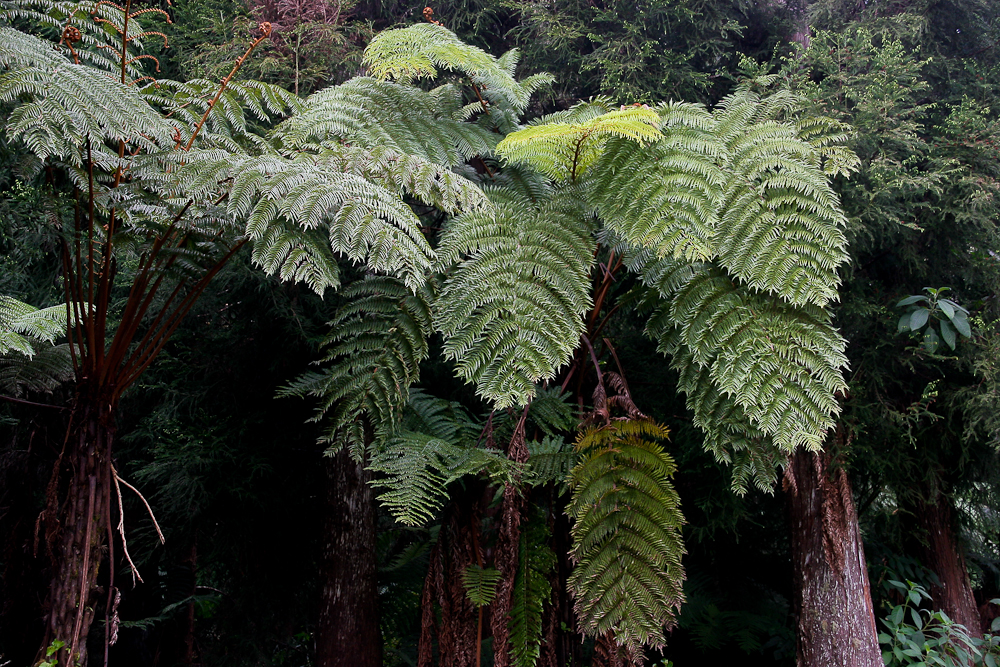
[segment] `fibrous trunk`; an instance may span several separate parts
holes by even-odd
[[[882,667],[864,554],[848,478],[843,467],[832,467],[829,454],[799,450],[790,457],[783,482],[788,496],[792,531],[792,550],[798,630],[797,662],[799,667]]]
[[[46,510],[46,543],[52,563],[52,577],[47,604],[46,633],[42,650],[57,640],[66,646],[56,654],[60,665],[87,664],[87,637],[98,610],[105,611],[106,605],[96,582],[107,536],[112,484],[111,455],[114,431],[110,405],[97,395],[80,392],[62,453],[56,464],[48,492],[48,506]],[[65,485],[65,494],[59,492]]]
[[[915,517],[920,530],[921,557],[922,563],[937,575],[939,582],[931,587],[934,608],[944,612],[953,620],[964,625],[973,636],[982,637],[980,614],[972,590],[964,557],[959,550],[955,536],[949,499],[936,488],[926,494],[926,499],[916,504]]]
[[[382,646],[377,606],[378,598],[375,553],[375,503],[373,491],[369,485],[370,473],[359,463],[353,460],[345,448],[326,461],[326,516],[324,525],[321,572],[321,600],[316,651],[316,667],[382,667]]]

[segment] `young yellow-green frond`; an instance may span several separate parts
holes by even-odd
[[[401,29],[383,31],[374,37],[365,50],[363,61],[372,76],[378,79],[391,79],[404,83],[423,78],[436,78],[439,69],[464,74],[483,89],[489,99],[504,103],[518,110],[523,110],[529,102],[532,89],[516,82],[510,69],[509,59],[502,63],[484,51],[460,40],[454,33],[440,25],[428,23],[420,23]]]
[[[444,264],[459,263],[449,276],[437,303],[436,327],[445,335],[444,354],[457,362],[458,375],[477,386],[478,393],[499,408],[524,404],[534,395],[536,382],[554,377],[556,370],[568,361],[583,330],[582,316],[590,306],[589,274],[593,258],[593,242],[579,198],[569,191],[549,201],[536,203],[504,191],[491,190],[492,208],[458,216],[446,226],[439,251]]]
[[[620,108],[580,122],[548,122],[529,126],[507,136],[496,147],[496,153],[511,164],[525,163],[555,181],[576,180],[599,158],[608,140],[617,137],[642,145],[659,140],[662,136],[658,129],[660,122],[659,114],[645,106]]]
[[[664,630],[675,623],[674,616],[684,599],[682,589],[684,577],[681,558],[685,551],[680,530],[684,521],[678,496],[670,481],[676,469],[671,457],[654,441],[666,437],[667,429],[649,420],[616,421],[599,428],[589,428],[580,434],[577,447],[584,457],[573,471],[570,482],[573,495],[568,511],[574,517],[572,558],[577,562],[568,584],[575,597],[575,610],[582,632],[595,637],[612,631],[618,643],[639,654],[643,646],[662,647],[666,642]]]

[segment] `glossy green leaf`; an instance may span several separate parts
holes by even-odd
[[[955,329],[946,321],[942,320],[940,324],[941,331],[941,335],[947,345],[953,350],[956,348],[956,336]]]
[[[928,353],[935,353],[940,344],[940,338],[935,330],[932,326],[929,326],[925,332],[923,338],[921,345]]]
[[[913,311],[910,316],[910,328],[915,331],[920,329],[927,323],[930,313],[927,308],[920,307]]]
[[[897,333],[903,333],[911,331],[910,324],[910,313],[904,313],[900,318],[898,324]]]
[[[954,317],[956,311],[953,305],[947,300],[938,300],[938,305],[945,314],[949,319]]]
[[[971,327],[968,320],[968,316],[962,311],[957,311],[954,318],[952,318],[952,323],[957,331],[964,337],[969,338],[971,337]]]
[[[896,307],[902,307],[910,305],[922,301],[927,302],[927,297],[918,295],[914,295],[905,298],[899,301],[896,305]]]

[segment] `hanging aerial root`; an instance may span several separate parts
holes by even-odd
[[[118,499],[119,515],[118,531],[121,537],[124,554],[129,564],[133,579],[133,586],[137,582],[144,583],[142,578],[132,560],[128,551],[124,527],[124,517],[122,497],[119,483],[125,485],[137,494],[144,504],[150,516],[156,531],[162,544],[165,544],[165,539],[149,504],[141,493],[133,486],[121,478],[117,473],[116,469],[112,465],[111,470],[116,489]]]

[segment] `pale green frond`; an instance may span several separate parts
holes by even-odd
[[[419,156],[438,164],[450,166],[463,163],[470,158],[491,153],[498,137],[487,129],[454,118],[455,106],[451,88],[445,87],[428,92],[406,85],[359,76],[343,84],[319,91],[307,99],[302,110],[284,122],[276,129],[274,136],[283,146],[299,149],[334,141],[367,148],[381,147],[405,154]]]
[[[599,157],[608,140],[616,137],[643,145],[659,140],[662,136],[659,131],[660,117],[655,111],[645,106],[623,107],[580,122],[558,122],[554,120],[541,124],[531,125],[509,135],[496,146],[496,153],[511,164],[525,163],[556,181],[575,180],[587,170]]]
[[[365,50],[363,63],[367,65],[372,76],[379,79],[391,79],[404,83],[423,78],[436,78],[440,69],[466,75],[483,90],[484,95],[492,100],[523,111],[530,99],[530,90],[524,88],[515,81],[510,70],[510,56],[502,62],[478,48],[461,41],[454,33],[440,25],[428,23],[420,23],[401,29],[383,31],[374,37]]]
[[[669,254],[692,261],[705,261],[712,258],[725,177],[718,164],[725,148],[712,134],[712,115],[697,105],[671,103],[660,108],[662,140],[648,145],[617,139],[609,142],[590,179],[593,196],[609,229],[635,247],[652,249],[659,255]]]
[[[31,341],[52,343],[66,332],[66,324],[67,310],[65,304],[39,309],[5,295],[0,295],[0,354],[6,354],[11,351],[16,351],[30,357],[36,353]]]
[[[439,251],[444,263],[459,262],[447,279],[437,304],[436,327],[445,335],[444,352],[447,358],[456,360],[458,375],[476,384],[478,393],[499,408],[527,403],[534,394],[537,381],[553,378],[557,369],[568,361],[583,329],[582,316],[590,306],[589,273],[593,258],[593,244],[578,197],[563,196],[538,204],[491,189],[492,208],[459,216],[446,226]]]
[[[572,558],[577,562],[568,583],[575,596],[574,608],[582,631],[594,637],[612,631],[618,643],[640,654],[643,646],[661,648],[666,642],[664,630],[675,624],[675,615],[683,600],[682,584],[685,575],[680,561],[685,551],[680,531],[684,521],[679,508],[680,500],[670,481],[675,471],[674,462],[654,440],[666,437],[666,429],[649,420],[635,421],[615,421],[604,427],[587,429],[581,433],[576,446],[584,458],[572,471],[571,484],[573,495],[568,511],[574,517]]]

